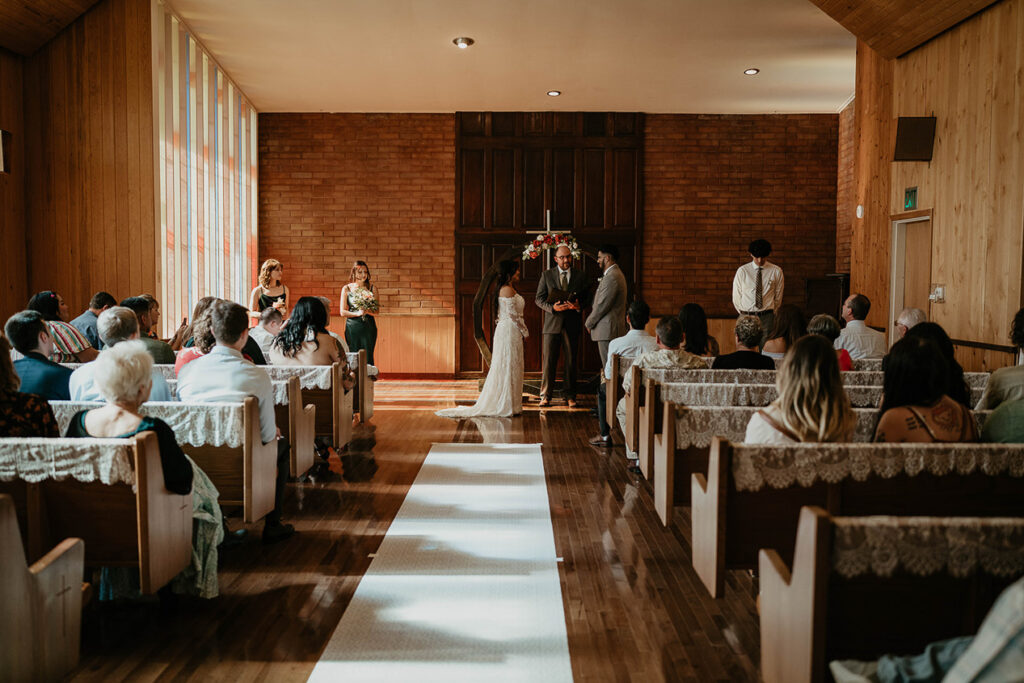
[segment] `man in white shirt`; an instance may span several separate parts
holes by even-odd
[[[644,301],[636,300],[629,305],[625,317],[631,329],[624,335],[610,341],[607,350],[607,358],[603,371],[604,382],[619,381],[618,377],[613,377],[611,359],[614,354],[622,358],[633,359],[649,351],[658,349],[657,339],[646,332],[645,328],[650,318],[650,308]],[[598,411],[600,434],[590,440],[591,445],[612,446],[610,425],[605,421],[606,407],[606,392],[603,386],[598,390]]]
[[[266,516],[263,534],[263,543],[272,543],[294,535],[294,526],[281,522],[281,509],[289,468],[289,450],[287,440],[280,438],[280,432],[276,426],[272,383],[267,372],[243,358],[241,351],[248,339],[248,314],[245,308],[232,302],[219,300],[209,308],[210,324],[216,345],[209,353],[190,362],[182,368],[178,376],[178,393],[180,400],[194,402],[237,402],[251,396],[258,400],[261,437],[265,444],[278,440],[277,472],[274,509]]]
[[[835,349],[846,349],[852,360],[881,358],[887,354],[886,335],[867,326],[864,322],[871,306],[870,301],[864,294],[851,294],[845,301],[842,310],[842,317],[846,321],[846,325],[834,343]]]
[[[97,318],[97,331],[104,348],[110,348],[122,342],[139,338],[140,333],[136,314],[130,308],[113,306],[102,311]],[[69,379],[70,401],[106,401],[95,385],[95,363],[87,363],[74,370]],[[151,372],[152,387],[148,401],[170,401],[174,400],[163,373],[154,366]]]
[[[256,327],[251,328],[249,334],[258,344],[265,358],[270,359],[270,347],[274,340],[280,332],[283,325],[283,316],[278,308],[269,307],[260,312],[259,322]]]
[[[751,261],[737,269],[733,283],[733,304],[739,315],[752,315],[759,318],[766,336],[773,328],[775,312],[782,303],[784,284],[783,269],[767,260],[772,250],[771,243],[763,239],[755,239],[748,246]]]

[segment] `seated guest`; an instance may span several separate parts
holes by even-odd
[[[241,401],[250,396],[258,400],[261,434],[264,444],[277,440],[278,447],[275,507],[266,517],[262,540],[269,544],[294,535],[294,526],[282,523],[281,511],[289,469],[289,447],[286,439],[282,439],[276,426],[272,383],[266,371],[257,367],[242,357],[241,351],[248,339],[248,313],[244,307],[229,301],[218,301],[210,307],[208,314],[211,328],[216,344],[210,352],[186,365],[179,376],[178,393],[180,400],[202,402]]]
[[[332,316],[331,312],[332,304],[331,300],[327,297],[323,296],[316,297],[322,302],[327,312],[327,325],[328,333],[334,338],[339,350],[339,352],[344,358],[349,352],[349,348],[347,343],[343,336],[337,334],[329,329],[332,322]]]
[[[808,334],[816,334],[824,337],[833,345],[840,335],[841,329],[838,321],[833,317],[827,314],[818,314],[812,317],[808,324],[807,329]],[[840,371],[850,371],[854,368],[849,352],[845,349],[837,349],[836,352],[839,364]]]
[[[677,317],[668,316],[660,320],[656,328],[656,339],[657,349],[638,355],[631,366],[639,368],[679,368],[706,369],[706,361],[680,348],[682,341],[682,327]],[[625,433],[626,404],[624,396],[616,407],[616,416],[621,429]],[[627,447],[627,458],[633,461],[629,468],[633,472],[640,471],[636,463],[638,455]],[[632,389],[632,374],[626,374],[623,383],[624,390],[629,393]]]
[[[22,356],[12,364],[21,381],[20,387],[25,393],[37,394],[48,400],[70,400],[69,379],[72,373],[70,369],[50,360],[53,350],[54,342],[47,325],[41,313],[33,310],[17,313],[7,320],[5,327],[5,336]]]
[[[193,310],[192,323],[186,327],[182,334],[185,341],[182,346],[182,351],[178,352],[175,362],[175,372],[178,373],[183,365],[196,358],[207,353],[215,344],[207,322],[203,327],[204,333],[198,334],[201,319],[213,303],[223,300],[216,297],[205,297],[199,300]],[[250,337],[242,351],[243,357],[257,365],[266,365],[267,362],[257,342]],[[200,343],[200,336],[206,339],[205,343]]]
[[[133,296],[121,301],[120,306],[131,309],[136,315],[139,327],[139,338],[153,357],[155,363],[162,364],[175,364],[175,352],[166,342],[150,337],[150,333],[153,327],[150,309],[150,302],[143,296]]]
[[[847,660],[830,662],[830,670],[836,683],[919,683],[944,681],[951,683],[1006,683],[1024,681],[1024,578],[1020,578],[1002,591],[974,636],[959,636],[929,644],[921,654],[900,656],[888,654],[873,662]]]
[[[962,367],[956,359],[953,343],[943,328],[935,322],[923,322],[915,326],[908,331],[904,338],[919,337],[933,341],[941,352],[945,361],[948,374],[946,393],[957,402],[971,409],[972,404],[970,390],[964,378],[964,372]],[[885,370],[887,366],[887,359],[883,359],[882,369]]]
[[[346,392],[350,390],[355,386],[356,380],[356,373],[350,366],[348,360],[349,347],[345,339],[329,329],[332,321],[331,306],[331,301],[328,297],[322,296],[317,297],[323,305],[327,313],[327,321],[326,326],[328,334],[333,338],[338,349],[340,361],[342,365],[343,385]],[[372,366],[368,366],[368,373],[371,380],[377,380],[377,375],[376,368]]]
[[[149,309],[151,328],[149,336],[151,338],[158,339],[157,329],[159,329],[160,313],[160,305],[158,300],[151,294],[144,294],[139,295],[149,303],[150,309]],[[183,318],[175,333],[170,339],[164,340],[175,352],[181,349],[184,341],[184,335],[187,329],[187,318]]]
[[[250,329],[250,335],[258,344],[264,356],[269,359],[270,353],[270,346],[281,330],[284,320],[280,310],[274,307],[268,307],[260,313],[259,321],[257,326]]]
[[[208,353],[212,350],[216,343],[213,335],[210,321],[209,308],[206,308],[193,318],[193,322],[190,326],[190,332],[191,336],[188,341],[192,343],[177,353],[175,364],[175,372],[176,376],[180,374],[182,369],[190,362]]]
[[[71,419],[65,436],[76,438],[128,438],[144,432],[153,432],[157,438],[165,488],[170,492],[183,495],[192,492],[194,521],[193,540],[193,565],[182,573],[193,577],[187,590],[205,597],[214,597],[217,593],[217,545],[222,538],[222,518],[215,489],[202,471],[196,467],[181,450],[171,427],[158,418],[143,416],[139,408],[150,396],[153,360],[144,343],[138,339],[120,343],[104,351],[96,361],[95,383],[108,405],[78,412]],[[180,582],[176,580],[176,590]]]
[[[1002,402],[987,418],[981,431],[981,441],[997,443],[1024,443],[1024,399],[1016,399]]]
[[[935,342],[922,336],[909,335],[892,346],[884,373],[883,398],[873,440],[880,442],[965,442],[978,440],[977,427],[969,409],[949,396],[947,390],[950,375],[945,358]]]
[[[772,328],[766,332],[766,340],[763,345],[762,351],[764,355],[774,359],[782,359],[788,350],[798,339],[806,334],[806,323],[802,312],[795,304],[782,304],[776,312]]]
[[[10,356],[11,347],[5,337],[0,336],[0,437],[59,437],[59,429],[52,409],[47,401],[41,396],[19,392],[21,380],[15,371]]]
[[[869,328],[864,322],[870,309],[871,303],[869,299],[862,294],[853,294],[845,300],[842,311],[842,315],[846,325],[834,345],[836,349],[846,349],[853,360],[881,358],[886,354],[886,338],[884,333]]]
[[[630,327],[626,334],[610,341],[607,353],[607,361],[602,373],[603,381],[619,381],[618,376],[612,377],[612,355],[627,359],[633,359],[649,351],[655,351],[658,347],[656,338],[647,333],[645,328],[650,318],[650,307],[642,300],[635,300],[629,304],[626,313],[626,319]],[[599,386],[597,397],[600,434],[589,441],[593,445],[612,446],[610,425],[604,419],[606,412],[606,392]]]
[[[181,348],[189,348],[194,346],[194,326],[201,315],[215,302],[221,300],[217,297],[208,296],[198,300],[193,309],[191,319],[192,322],[186,325],[183,335],[184,341]]]
[[[735,326],[736,351],[730,354],[719,356],[713,362],[712,369],[760,369],[775,370],[775,361],[771,358],[764,355],[758,350],[763,334],[761,323],[758,317],[750,315],[740,315],[737,320]]]
[[[902,338],[906,335],[907,331],[916,325],[927,321],[927,317],[921,309],[910,307],[903,309],[900,313],[895,322],[895,327],[898,338]]]
[[[744,442],[756,444],[787,444],[803,442],[835,442],[848,441],[852,436],[856,423],[856,417],[842,383],[836,354],[830,343],[820,335],[807,335],[797,340],[792,346],[778,369],[776,381],[779,397],[767,407],[756,412],[749,421]]]
[[[106,292],[102,291],[95,293],[89,303],[87,310],[69,323],[84,335],[95,349],[102,350],[103,345],[97,331],[97,319],[100,314],[117,303],[113,296]]]
[[[105,311],[99,316],[98,328],[101,340],[108,349],[126,341],[137,340],[139,336],[137,317],[133,311],[125,307],[116,306]],[[87,363],[76,369],[72,374],[69,381],[71,401],[100,401],[104,400],[96,381],[97,363]],[[153,366],[151,373],[152,387],[148,401],[172,401],[173,397],[162,372]]]
[[[29,301],[27,308],[40,313],[49,329],[49,333],[53,340],[53,350],[48,358],[56,363],[88,362],[96,358],[98,352],[80,331],[65,321],[68,316],[68,308],[61,296],[54,291],[43,291],[33,296]]]
[[[1024,399],[1024,364],[1020,364],[1010,367],[1000,368],[991,373],[982,396],[975,408],[979,410],[996,408],[1005,401]],[[1011,325],[1010,338],[1018,353],[1018,359],[1024,359],[1024,307],[1016,313]]]
[[[271,345],[270,358],[273,365],[330,365],[341,360],[337,345],[326,329],[328,311],[317,297],[302,297],[295,305],[287,325],[283,327]]]
[[[687,352],[700,356],[719,356],[719,345],[716,339],[708,333],[707,319],[704,310],[698,303],[687,303],[680,310],[678,316],[683,329],[684,340],[683,347]]]

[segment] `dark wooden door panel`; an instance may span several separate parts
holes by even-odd
[[[545,224],[545,211],[547,198],[545,188],[547,182],[546,171],[546,149],[525,149],[523,154],[522,194],[523,198],[523,220],[522,227],[526,229],[543,229]]]
[[[581,224],[584,229],[601,229],[604,225],[605,199],[606,192],[605,183],[605,149],[585,149],[582,153],[583,160],[582,179],[582,209],[583,213]]]
[[[515,153],[514,149],[496,149],[491,152],[492,164],[491,183],[492,213],[490,227],[494,229],[512,229],[516,228],[515,212],[516,172]]]
[[[483,228],[485,175],[484,152],[480,150],[465,150],[461,156],[459,194],[460,219],[459,223],[460,227],[469,228]]]
[[[549,206],[552,212],[551,217],[551,227],[557,229],[572,229],[576,227],[575,214],[576,167],[575,160],[576,153],[575,149],[558,148],[551,150],[553,183],[552,192],[552,200]]]
[[[613,227],[618,228],[633,228],[637,226],[637,190],[639,169],[638,164],[638,152],[634,150],[626,150],[620,149],[612,152],[614,163],[613,184],[614,218]]]

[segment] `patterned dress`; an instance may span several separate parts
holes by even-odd
[[[59,427],[49,403],[42,397],[38,395],[0,389],[0,437],[59,437]]]

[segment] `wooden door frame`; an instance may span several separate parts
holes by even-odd
[[[891,231],[891,249],[889,289],[889,319],[886,326],[890,348],[897,340],[895,319],[904,306],[904,290],[906,247],[906,226],[910,224],[933,220],[932,209],[917,210],[890,215]]]

